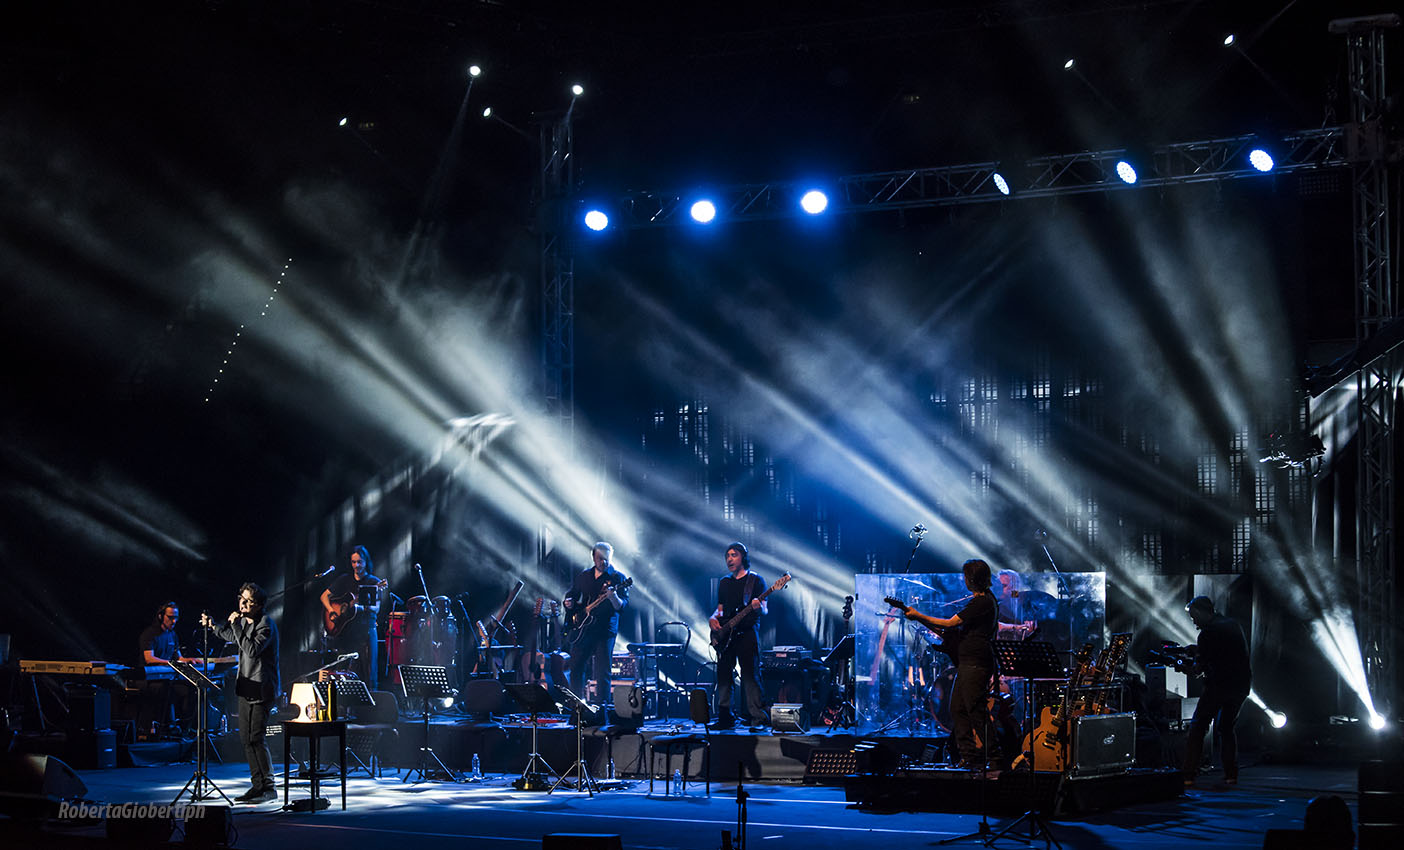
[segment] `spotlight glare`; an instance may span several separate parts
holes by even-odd
[[[591,209],[584,215],[584,224],[591,230],[597,232],[602,231],[608,227],[609,221],[607,214],[600,210],[596,209]]]
[[[484,108],[481,113],[483,118],[486,119],[490,118],[492,115],[492,109],[490,106]]]
[[[1270,722],[1273,728],[1280,729],[1285,727],[1287,723],[1287,717],[1285,713],[1279,712],[1269,712]]]
[[[481,75],[482,71],[481,67],[477,64],[473,64],[468,67],[468,72],[471,77],[475,78]]]
[[[829,202],[825,193],[818,190],[810,190],[803,195],[800,201],[801,208],[807,213],[811,215],[816,215],[824,212],[827,208]]]
[[[1369,724],[1372,729],[1376,731],[1379,731],[1384,729],[1386,725],[1386,719],[1381,715],[1377,713],[1372,713],[1369,719]]]
[[[1003,195],[1008,196],[1011,192],[1008,182],[1002,174],[998,172],[994,172],[992,176],[992,181],[999,192]]]
[[[1227,47],[1232,46],[1235,42],[1235,35],[1231,33],[1224,37],[1223,42],[1223,46]]]
[[[1138,176],[1134,167],[1127,160],[1119,160],[1116,165],[1116,172],[1119,178],[1125,183],[1129,185],[1135,184],[1138,180]]]
[[[699,223],[706,224],[714,220],[716,213],[715,205],[709,200],[703,199],[695,202],[690,209],[690,213],[693,219]]]
[[[1072,70],[1075,65],[1075,59],[1070,58],[1065,61],[1063,68],[1065,70]]]
[[[578,97],[583,95],[584,91],[583,87],[579,84],[575,84],[571,86],[571,92],[573,96]]]
[[[1265,173],[1272,170],[1275,164],[1272,156],[1265,150],[1261,148],[1255,148],[1249,154],[1249,161],[1253,168],[1260,172]]]
[[[338,126],[343,127],[347,126],[350,120],[346,117],[342,117],[338,122]]]

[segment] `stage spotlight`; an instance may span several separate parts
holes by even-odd
[[[1229,47],[1234,45],[1236,39],[1234,34],[1230,33],[1225,36],[1222,43],[1224,47]]]
[[[1125,183],[1129,185],[1134,185],[1138,179],[1137,171],[1129,161],[1123,159],[1118,161],[1116,165],[1116,172],[1118,177]]]
[[[338,126],[343,127],[347,126],[349,123],[349,118],[343,116],[338,122]]]
[[[582,96],[584,91],[583,87],[579,84],[575,84],[571,86],[571,92],[573,96],[577,97]]]
[[[482,71],[481,67],[477,64],[473,64],[468,67],[468,72],[471,78],[475,78],[481,75]]]
[[[1269,710],[1268,714],[1270,722],[1273,728],[1280,729],[1285,727],[1287,723],[1287,717],[1285,713],[1273,711]]]
[[[992,174],[992,180],[996,188],[1002,195],[1007,196],[1011,195],[1011,189],[1005,177],[997,171]]]
[[[1063,68],[1065,71],[1072,70],[1075,65],[1075,59],[1069,58],[1064,62]]]
[[[483,108],[481,115],[485,119],[491,118],[493,110],[491,106]]]
[[[1369,719],[1369,724],[1372,729],[1376,731],[1379,731],[1384,729],[1386,725],[1386,719],[1381,715],[1377,713],[1372,713]]]
[[[811,215],[816,215],[824,212],[827,208],[829,202],[827,196],[824,192],[817,190],[810,190],[804,194],[800,200],[800,206],[807,213]]]
[[[710,200],[702,199],[693,203],[690,209],[690,213],[693,219],[699,223],[706,224],[714,220],[716,213],[715,205]]]
[[[605,230],[609,224],[609,219],[606,213],[597,209],[592,209],[587,211],[584,217],[584,222],[586,227],[593,231],[598,232]]]
[[[1275,164],[1274,160],[1270,153],[1262,148],[1254,148],[1248,155],[1249,161],[1253,168],[1260,172],[1265,173],[1271,171]]]

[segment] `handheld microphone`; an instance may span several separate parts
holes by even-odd
[[[333,565],[329,566],[325,570],[317,574],[314,578],[322,578],[332,574],[337,568]]]

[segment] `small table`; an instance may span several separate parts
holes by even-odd
[[[312,812],[316,812],[321,780],[318,775],[320,743],[321,737],[336,735],[339,741],[339,757],[341,792],[341,809],[346,810],[346,742],[347,720],[332,721],[288,721],[283,724],[284,748],[284,808],[289,805],[289,786],[291,751],[291,742],[294,737],[307,737],[309,741],[309,759],[312,770],[311,785]]]

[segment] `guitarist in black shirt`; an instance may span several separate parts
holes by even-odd
[[[596,682],[595,701],[606,706],[612,703],[612,693],[609,685],[612,654],[619,623],[619,611],[627,604],[629,582],[611,563],[613,546],[601,540],[592,547],[593,566],[577,574],[563,601],[566,610],[570,659],[567,674],[570,688],[579,695],[589,698],[584,689],[591,673]]]
[[[987,713],[985,707],[995,669],[995,661],[991,641],[996,629],[997,607],[991,591],[991,569],[987,562],[973,558],[962,565],[966,588],[972,592],[970,600],[960,612],[949,618],[937,618],[908,608],[903,612],[906,618],[942,631],[945,644],[956,643],[957,675],[951,691],[951,710],[954,741],[960,754],[962,768],[983,769],[986,754],[975,732],[976,723],[983,725]]]
[[[731,728],[735,722],[731,708],[733,681],[732,674],[739,661],[746,711],[749,718],[751,731],[763,731],[768,722],[768,714],[764,704],[759,659],[759,617],[767,612],[767,604],[760,596],[768,586],[758,574],[751,572],[747,548],[740,542],[732,542],[725,551],[726,566],[730,574],[719,581],[718,604],[709,622],[714,633],[720,632],[724,623],[748,607],[752,612],[749,621],[744,620],[727,634],[722,645],[717,647],[717,720],[713,728],[722,729]]]

